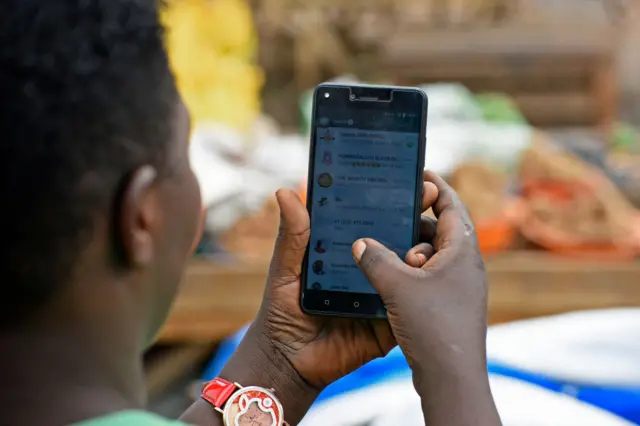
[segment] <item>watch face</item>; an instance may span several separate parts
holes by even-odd
[[[273,392],[259,387],[246,387],[238,390],[230,397],[225,406],[223,416],[224,426],[283,426],[283,410],[281,404],[275,396]]]

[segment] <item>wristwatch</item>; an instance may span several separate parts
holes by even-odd
[[[284,420],[283,406],[275,395],[275,390],[254,386],[245,387],[220,378],[216,378],[203,385],[201,398],[213,406],[215,410],[222,414],[224,426],[289,426]]]

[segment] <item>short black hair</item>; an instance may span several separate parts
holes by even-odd
[[[153,164],[161,170],[167,158],[177,100],[177,94],[165,50],[163,28],[159,19],[161,4],[155,0],[2,0],[0,4],[0,189],[1,205],[0,270],[3,293],[0,297],[0,325],[23,318],[50,299],[72,277],[77,258],[90,240],[97,212],[113,209],[118,188],[127,175],[143,164]]]

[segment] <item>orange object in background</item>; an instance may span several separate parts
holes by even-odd
[[[515,230],[512,224],[506,221],[504,217],[500,217],[493,220],[484,221],[476,225],[476,231],[480,250],[483,255],[489,255],[501,252],[508,248],[513,240],[515,234]]]
[[[563,211],[574,222],[585,219],[574,210],[576,200],[581,198],[585,200],[595,199],[594,195],[594,188],[586,182],[578,180],[534,180],[526,183],[523,187],[524,202],[519,227],[521,234],[530,241],[551,252],[575,257],[592,258],[602,260],[618,260],[625,261],[634,259],[637,254],[638,242],[634,240],[633,223],[627,223],[629,231],[623,238],[614,234],[600,238],[589,238],[568,230],[559,223],[553,223],[553,212],[549,212],[547,220],[538,213],[534,204],[537,200],[542,200],[549,205],[554,206],[557,212]],[[597,227],[602,225],[598,220],[594,220],[589,226]]]
[[[302,203],[306,205],[307,189],[307,182],[305,179],[305,181],[301,183],[297,191],[298,194],[302,202]]]
[[[479,247],[483,255],[490,255],[505,251],[510,247],[516,235],[516,224],[519,223],[524,213],[523,205],[520,200],[513,200],[506,203],[506,207],[501,214],[493,218],[480,221],[475,224],[476,232],[478,239]]]

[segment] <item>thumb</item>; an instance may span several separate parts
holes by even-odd
[[[402,281],[406,280],[411,269],[411,267],[407,265],[399,258],[397,254],[373,239],[366,238],[356,241],[352,247],[352,254],[356,263],[382,298],[385,299],[391,297],[394,291]]]
[[[276,283],[289,283],[295,280],[300,276],[304,257],[310,234],[310,222],[308,213],[297,194],[293,190],[282,190],[277,191],[276,196],[280,211],[280,227],[270,268],[270,279]]]

